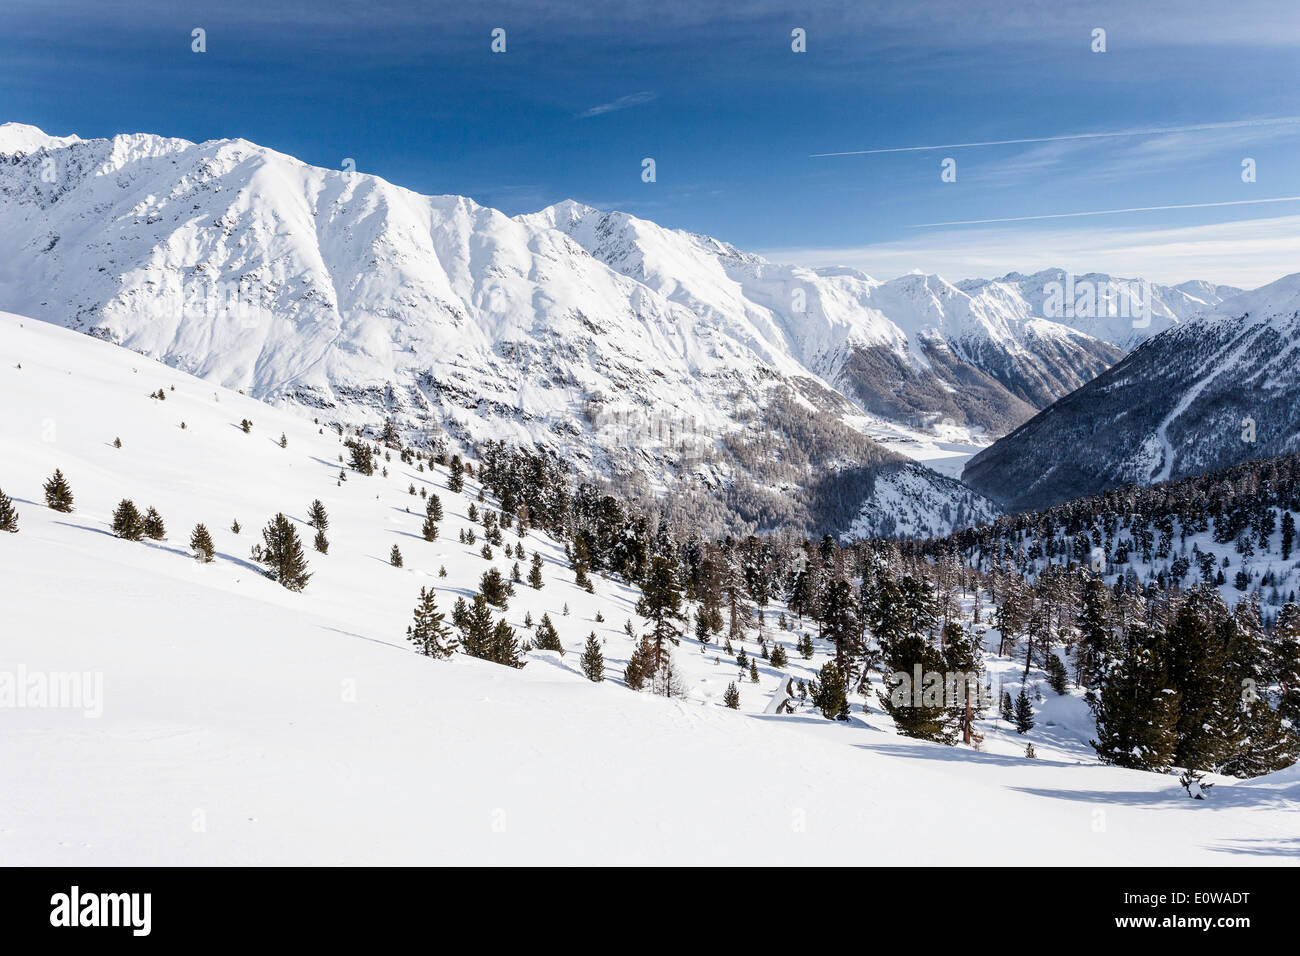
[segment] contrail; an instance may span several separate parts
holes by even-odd
[[[1300,201],[1300,196],[1245,200],[1178,204],[1063,213],[1015,217],[926,223],[911,225],[906,228],[923,228],[930,227],[1004,223],[1107,215],[1138,212],[1247,205],[1290,202]]]
[[[1300,117],[1291,116],[1267,119],[1247,120],[1168,127],[1106,132],[1071,134],[1055,136],[972,142],[887,148],[810,154],[810,158],[818,158],[951,149],[1094,139],[1154,135],[1172,133],[1295,124],[1300,122]]]

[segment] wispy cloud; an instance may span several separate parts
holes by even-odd
[[[993,146],[1067,142],[1068,141],[1131,137],[1158,136],[1173,133],[1183,133],[1300,124],[1300,116],[1281,117],[1164,127],[1056,135],[1052,136],[964,142],[932,145],[918,145],[810,154],[812,158],[821,158],[954,149]]]
[[[1238,206],[1300,201],[1300,196],[1289,196],[1244,200],[1158,205],[1046,214],[1026,216],[937,222],[916,224],[908,228],[921,228],[1022,222],[1083,217],[1091,217],[1140,212]]]
[[[624,96],[613,101],[592,107],[578,114],[579,118],[587,118],[623,110],[650,102],[657,98],[657,93],[650,91],[642,91]]]

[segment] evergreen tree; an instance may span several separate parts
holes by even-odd
[[[1023,684],[1015,700],[1014,717],[1014,722],[1017,733],[1022,735],[1028,732],[1035,724],[1033,708],[1025,686]]]
[[[1300,605],[1288,603],[1280,611],[1274,624],[1273,641],[1269,658],[1269,682],[1276,683],[1279,689],[1278,710],[1280,716],[1288,722],[1293,730],[1300,731]]]
[[[571,553],[571,567],[575,574],[575,584],[589,592],[593,592],[594,588],[592,583],[588,576],[591,565],[590,557],[583,537],[580,535],[575,537]]]
[[[528,578],[528,582],[532,588],[539,590],[542,588],[544,583],[542,574],[543,562],[539,552],[534,552],[531,564]]]
[[[848,720],[847,686],[844,671],[833,661],[828,661],[820,670],[812,698],[813,703],[827,720]]]
[[[637,605],[637,613],[651,622],[651,627],[647,635],[654,646],[654,669],[658,670],[663,665],[667,643],[678,645],[683,631],[680,625],[685,619],[681,611],[682,596],[677,577],[676,562],[664,555],[654,555],[642,585],[642,596]]]
[[[312,501],[307,510],[308,519],[308,524],[319,531],[323,532],[328,530],[329,522],[325,507],[319,498]]]
[[[262,531],[265,544],[260,560],[267,566],[266,575],[287,589],[294,591],[303,591],[311,576],[307,571],[307,563],[301,542],[291,521],[282,513],[278,513]]]
[[[1012,699],[1008,691],[1004,691],[1001,698],[999,711],[999,715],[1001,719],[1009,723],[1013,722],[1014,718],[1014,707]]]
[[[438,495],[434,494],[428,496],[426,507],[426,516],[436,523],[443,520],[444,514],[442,505]]]
[[[1296,533],[1296,524],[1292,513],[1289,509],[1284,511],[1281,523],[1281,557],[1284,562],[1290,560]]]
[[[234,534],[238,535],[241,530],[241,526],[237,520],[232,520],[231,531]]]
[[[323,530],[317,530],[314,539],[313,546],[316,551],[323,554],[328,554],[329,542]]]
[[[749,670],[751,683],[759,683],[760,678],[755,659],[751,658]]]
[[[489,604],[503,610],[507,607],[508,599],[514,595],[513,586],[506,581],[497,568],[493,567],[483,573],[480,579],[479,590]]]
[[[1098,672],[1111,652],[1111,638],[1108,618],[1110,593],[1102,579],[1094,576],[1088,578],[1084,584],[1081,607],[1075,623],[1079,635],[1078,672],[1079,682],[1085,687],[1093,687]]]
[[[114,512],[111,527],[112,532],[117,536],[126,540],[139,541],[144,537],[144,520],[137,509],[133,502],[128,499],[122,499]]]
[[[190,546],[200,563],[208,563],[213,561],[215,552],[213,541],[204,524],[200,523],[194,527],[190,540]]]
[[[518,669],[525,667],[525,662],[514,631],[503,618],[495,623],[492,633],[492,654],[489,659],[496,663]]]
[[[1179,744],[1173,758],[1176,765],[1197,770],[1213,769],[1230,756],[1237,743],[1236,689],[1227,670],[1225,634],[1229,627],[1228,611],[1216,591],[1198,587],[1189,593],[1174,615],[1163,638],[1171,688],[1179,691],[1180,708],[1176,730]]]
[[[770,660],[772,665],[776,668],[781,669],[788,666],[788,657],[783,645],[777,644],[773,649]]]
[[[740,701],[740,696],[739,691],[735,683],[730,682],[724,694],[723,701],[725,706],[731,709],[739,709]]]
[[[625,684],[632,690],[639,690],[643,687],[646,680],[651,677],[655,669],[654,658],[654,651],[648,637],[642,637],[635,648],[624,671]]]
[[[19,529],[17,512],[11,500],[0,490],[0,531],[17,533]]]
[[[604,659],[600,643],[594,631],[588,635],[580,663],[584,675],[593,682],[602,682],[604,678]]]
[[[390,554],[390,565],[399,568],[403,567],[403,557],[397,544],[394,544],[391,549]]]
[[[847,673],[850,661],[859,652],[861,632],[857,617],[857,606],[851,585],[842,579],[830,582],[825,591],[821,609],[822,636],[834,644],[836,662],[840,669]]]
[[[162,540],[165,536],[165,526],[162,517],[154,507],[150,506],[143,520],[142,528],[144,536],[154,540]]]
[[[457,641],[450,628],[444,622],[444,615],[437,609],[434,589],[421,587],[419,601],[414,611],[414,622],[407,630],[407,639],[415,645],[417,652],[425,656],[443,659],[450,657],[457,648]]]
[[[1064,664],[1056,653],[1049,650],[1046,655],[1045,666],[1049,686],[1059,695],[1065,695],[1068,690],[1068,675]]]
[[[60,470],[56,469],[53,475],[44,485],[45,499],[48,507],[57,512],[68,513],[73,512],[73,495],[69,485]]]
[[[563,655],[565,652],[557,631],[548,615],[544,613],[536,629],[534,645],[539,650],[555,651]]]
[[[368,476],[373,475],[375,468],[372,447],[364,441],[349,438],[344,444],[350,454],[350,466],[360,474]]]
[[[1164,772],[1172,766],[1178,741],[1176,728],[1179,714],[1179,693],[1169,688],[1168,669],[1158,648],[1131,645],[1100,673],[1100,690],[1089,695],[1096,715],[1097,737],[1091,743],[1102,763],[1135,769]]]

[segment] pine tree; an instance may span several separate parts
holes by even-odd
[[[444,514],[442,505],[438,495],[434,494],[428,496],[426,506],[426,516],[436,523],[443,520]]]
[[[232,521],[231,529],[230,529],[232,533],[238,535],[241,530],[241,526],[237,520]]]
[[[260,560],[267,566],[266,575],[290,591],[302,591],[312,576],[307,572],[307,563],[301,542],[291,521],[282,513],[278,513],[263,530],[264,546]]]
[[[1178,741],[1176,728],[1179,714],[1179,693],[1170,689],[1167,667],[1158,648],[1132,645],[1120,658],[1110,662],[1100,674],[1100,690],[1089,696],[1096,716],[1097,736],[1091,743],[1102,763],[1135,769],[1164,772],[1172,766]]]
[[[190,546],[200,563],[208,563],[214,560],[215,550],[211,536],[204,524],[200,523],[194,527],[190,540]]]
[[[1026,688],[1023,684],[1015,701],[1014,722],[1017,733],[1022,735],[1028,732],[1035,724],[1033,708]]]
[[[403,557],[397,544],[394,544],[391,549],[390,554],[390,565],[399,568],[403,567]]]
[[[514,631],[503,618],[495,623],[492,633],[492,655],[489,659],[496,663],[518,669],[526,665]]]
[[[1046,655],[1045,666],[1048,684],[1058,695],[1065,695],[1068,690],[1068,675],[1064,664],[1056,653],[1049,650]]]
[[[773,667],[780,669],[785,668],[788,664],[788,657],[783,645],[777,644],[774,648],[771,655],[770,661]]]
[[[725,706],[731,709],[739,709],[740,701],[740,696],[739,691],[735,683],[730,682],[724,694],[723,701]]]
[[[571,567],[575,574],[575,584],[590,593],[594,591],[593,585],[587,574],[591,565],[588,550],[582,536],[578,534],[575,538],[571,558]]]
[[[457,648],[457,642],[451,630],[444,622],[444,615],[437,609],[434,589],[421,587],[419,601],[414,611],[414,622],[407,630],[407,639],[415,645],[417,652],[424,656],[442,659],[450,657]]]
[[[1173,759],[1176,765],[1197,770],[1213,769],[1232,754],[1238,742],[1236,691],[1227,667],[1225,637],[1230,627],[1229,615],[1217,591],[1198,587],[1190,591],[1167,628],[1163,640],[1171,687],[1179,692],[1178,745]]]
[[[507,607],[508,599],[513,596],[513,586],[506,582],[498,569],[493,566],[482,574],[479,585],[479,593],[483,595],[488,603],[503,610]]]
[[[845,580],[831,581],[826,589],[821,608],[822,635],[835,646],[836,662],[842,671],[847,671],[850,659],[857,653],[860,642],[860,626],[857,619],[856,606],[852,586]]]
[[[286,435],[282,431],[279,441],[279,447],[283,448],[287,448],[287,444],[288,444]]]
[[[114,512],[111,527],[112,532],[117,536],[126,540],[139,541],[144,537],[144,521],[133,502],[128,499],[122,499]]]
[[[758,683],[760,679],[755,658],[751,658],[749,670],[751,683]]]
[[[319,531],[323,532],[328,530],[329,524],[328,516],[324,505],[318,498],[312,501],[307,510],[308,519],[308,524]]]
[[[639,690],[643,687],[646,680],[651,677],[655,670],[653,646],[647,637],[642,637],[635,648],[624,671],[625,684],[632,690]]]
[[[144,536],[154,540],[162,540],[165,536],[165,526],[162,517],[154,507],[150,506],[143,520],[142,528]]]
[[[11,500],[0,490],[0,531],[17,533],[19,529],[17,512]]]
[[[1296,526],[1294,516],[1288,508],[1283,514],[1281,525],[1281,557],[1284,562],[1290,560],[1296,534]]]
[[[827,720],[848,719],[847,687],[844,671],[833,661],[828,661],[820,670],[813,695],[813,703]]]
[[[581,668],[585,676],[593,682],[602,682],[604,678],[604,660],[601,646],[594,631],[589,634],[580,660]]]
[[[44,485],[45,499],[48,507],[57,512],[68,513],[73,512],[73,495],[69,486],[60,469],[56,469],[53,475]]]
[[[323,530],[317,530],[314,539],[313,545],[315,550],[322,554],[328,554],[329,542]]]
[[[1013,722],[1014,718],[1014,707],[1012,699],[1008,691],[1004,691],[1000,702],[999,715],[1001,719],[1009,723]]]
[[[651,560],[649,569],[642,583],[642,595],[637,605],[637,613],[651,622],[651,627],[647,635],[654,646],[654,665],[655,671],[662,667],[667,652],[666,644],[678,645],[683,631],[680,625],[685,619],[681,611],[682,595],[677,577],[675,560],[663,555],[655,555]]]
[[[544,613],[537,626],[533,645],[540,650],[555,651],[563,655],[565,652],[557,631],[550,619],[548,614]]]
[[[544,583],[542,574],[543,562],[539,552],[534,552],[528,578],[528,582],[531,587],[537,590],[542,588]]]

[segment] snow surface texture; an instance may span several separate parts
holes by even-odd
[[[636,591],[597,577],[593,595],[576,588],[556,542],[531,532],[524,546],[546,560],[542,591],[519,585],[507,617],[523,635],[522,615],[550,613],[568,653],[533,653],[519,672],[461,656],[442,662],[418,657],[402,638],[421,586],[434,586],[442,609],[474,589],[488,562],[456,539],[478,485],[452,494],[444,469],[420,472],[393,457],[388,476],[338,478],[339,437],[288,410],[274,409],[130,352],[45,324],[0,313],[0,487],[18,506],[20,532],[0,535],[0,675],[100,674],[98,717],[76,707],[0,707],[0,751],[5,757],[5,799],[0,821],[0,860],[7,864],[646,863],[904,863],[1260,864],[1295,859],[1296,769],[1246,783],[1218,779],[1208,801],[1190,801],[1173,777],[1096,766],[1085,741],[1093,728],[1079,697],[1047,694],[1036,704],[1039,725],[1022,738],[995,719],[983,721],[984,753],[898,738],[877,706],[844,725],[808,712],[763,716],[784,677],[760,660],[760,684],[740,683],[741,711],[725,710],[719,699],[737,668],[687,640],[673,652],[689,696],[675,701],[631,692],[618,679],[631,647],[621,628],[634,614]],[[262,576],[247,554],[269,516],[284,510],[309,544],[304,511],[319,496],[330,513],[330,553],[307,552],[313,577],[303,593],[290,593]],[[169,529],[162,542],[125,542],[108,533],[111,510],[122,496],[160,509]],[[446,514],[438,542],[419,537],[423,498],[407,494],[411,482],[441,496]],[[605,643],[606,682],[594,686],[577,671],[582,642],[593,629]],[[44,508],[40,484],[58,466],[76,495],[70,515]],[[765,633],[791,653],[790,676],[808,676],[827,659],[824,644],[808,662],[793,653],[794,633],[775,628],[772,609]],[[200,566],[184,546],[197,520],[213,532],[218,560]],[[1021,664],[989,657],[989,676],[1015,694]],[[404,568],[387,563],[394,542],[403,550]],[[1029,740],[1039,759],[1020,757]]]

